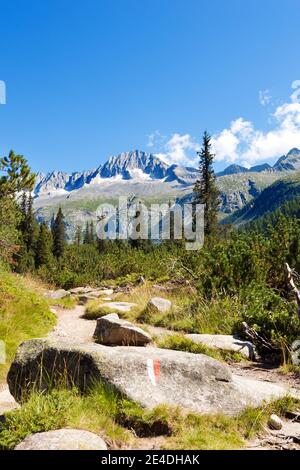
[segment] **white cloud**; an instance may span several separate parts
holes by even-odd
[[[268,89],[264,90],[260,90],[259,93],[259,101],[262,106],[265,106],[270,103],[272,98]]]
[[[155,130],[154,132],[148,135],[148,141],[147,146],[150,147],[161,146],[166,139],[166,136],[162,135],[159,130]]]
[[[174,133],[168,141],[164,144],[162,152],[156,154],[156,156],[160,158],[164,161],[169,164],[188,165],[194,165],[197,161],[197,157],[196,152],[200,146],[193,139],[189,134],[184,134]],[[193,151],[193,157],[190,155]]]
[[[243,164],[249,166],[256,162],[277,158],[284,154],[292,147],[300,147],[300,80],[293,82],[292,87],[295,91],[292,94],[289,102],[278,106],[272,115],[274,126],[272,130],[266,132],[256,129],[252,123],[241,118],[234,120],[231,124],[229,128],[223,130],[213,137],[213,146],[217,160],[224,160],[230,162],[234,162],[238,161]]]

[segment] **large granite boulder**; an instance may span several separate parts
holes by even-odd
[[[152,297],[148,302],[147,307],[152,310],[163,313],[167,312],[171,308],[172,304],[170,300],[160,297]]]
[[[127,321],[120,319],[117,314],[109,314],[105,316],[97,319],[96,329],[93,336],[97,343],[110,346],[114,346],[118,345],[125,346],[143,346],[151,342],[152,340],[151,336],[142,329]]]
[[[63,377],[66,384],[78,386],[81,391],[99,381],[108,384],[124,395],[148,408],[163,404],[179,406],[198,413],[223,413],[234,415],[249,405],[261,405],[263,400],[286,395],[286,390],[271,384],[264,385],[261,391],[256,381],[244,380],[240,377],[233,377],[227,365],[205,355],[148,347],[147,348],[119,346],[113,348],[97,344],[72,344],[63,340],[34,339],[25,342],[20,346],[8,374],[8,381],[10,392],[19,401],[24,394],[32,389],[47,390],[49,386],[61,382]]]
[[[230,351],[239,353],[249,359],[255,359],[256,355],[255,347],[251,342],[242,340],[236,336],[231,335],[227,335],[217,334],[216,335],[210,334],[187,334],[185,336],[194,342],[198,344],[202,344],[210,347],[214,349],[218,349]]]
[[[28,436],[19,444],[15,448],[15,450],[107,450],[106,443],[97,435],[89,431],[73,429],[61,429],[33,434]]]

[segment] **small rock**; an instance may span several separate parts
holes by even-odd
[[[92,291],[94,289],[88,286],[86,287],[78,287],[70,289],[69,292],[74,295],[76,295],[88,293]]]
[[[111,289],[102,289],[100,290],[93,290],[88,293],[80,295],[79,298],[79,303],[82,305],[86,304],[89,300],[95,300],[101,297],[106,296],[113,294],[113,290]]]
[[[283,426],[283,422],[276,414],[272,414],[269,419],[268,424],[268,426],[272,429],[276,430],[280,430]]]
[[[172,305],[171,301],[164,298],[158,297],[154,297],[150,299],[147,306],[151,309],[162,313],[166,312],[170,309]]]
[[[85,295],[80,295],[78,300],[80,305],[84,305],[90,300],[96,300],[96,297],[92,296],[94,295],[87,294],[83,294]]]
[[[57,314],[57,310],[54,308],[50,308],[50,312],[54,314]]]
[[[58,289],[60,290],[52,291],[48,291],[44,293],[44,295],[46,298],[55,299],[61,299],[70,295],[70,292],[67,291],[63,289]]]
[[[104,441],[97,435],[88,431],[72,429],[62,429],[33,434],[28,436],[19,444],[15,448],[15,450],[107,450],[107,447]]]
[[[97,319],[97,325],[93,336],[97,343],[112,346],[120,345],[123,346],[143,346],[151,342],[152,340],[151,336],[140,328],[129,322],[119,318],[117,314],[113,313]]]
[[[7,387],[0,391],[0,420],[2,420],[2,416],[4,416],[7,412],[15,410],[20,408],[20,405],[16,402],[14,398],[10,393],[8,387]]]
[[[121,302],[115,301],[117,302],[110,302],[104,303],[99,305],[99,307],[106,307],[112,310],[115,310],[119,312],[128,312],[137,304],[133,303],[125,302]]]

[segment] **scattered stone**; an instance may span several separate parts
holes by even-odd
[[[268,426],[272,429],[276,430],[280,430],[283,426],[283,422],[276,414],[272,414],[269,419],[268,422]]]
[[[54,314],[57,314],[57,310],[54,308],[50,308],[50,312]]]
[[[123,346],[109,347],[93,343],[77,344],[60,339],[33,339],[22,343],[8,373],[8,381],[10,392],[18,400],[33,388],[43,391],[49,387],[49,376],[52,384],[61,383],[62,373],[67,383],[83,391],[96,382],[105,382],[130,399],[137,402],[142,406],[151,409],[162,404],[179,406],[197,413],[224,413],[230,415],[236,415],[248,406],[261,406],[264,402],[288,395],[285,388],[269,383],[232,375],[228,366],[206,355],[148,347]]]
[[[15,410],[20,408],[19,404],[16,402],[14,398],[9,391],[8,387],[7,387],[0,391],[0,421],[1,421],[5,413]]]
[[[224,335],[216,334],[218,335],[204,334],[188,334],[184,336],[198,344],[202,344],[210,347],[214,349],[218,349],[241,353],[243,355],[249,359],[255,359],[256,355],[255,348],[251,342],[242,340],[236,336],[230,335]]]
[[[105,345],[114,346],[118,345],[125,346],[143,346],[151,342],[152,340],[151,336],[140,328],[125,320],[120,319],[117,314],[110,314],[97,319],[97,325],[93,336],[97,343]]]
[[[109,302],[102,304],[99,305],[99,307],[106,307],[112,310],[115,310],[119,312],[129,312],[133,307],[137,305],[138,304],[133,303],[125,302],[112,301],[114,302]]]
[[[69,336],[62,328],[58,327],[54,327],[52,331],[49,333],[49,337],[60,337],[64,338]]]
[[[139,276],[139,278],[137,280],[137,284],[142,285],[146,284],[145,278],[143,276]]]
[[[52,291],[48,291],[44,293],[44,295],[46,298],[55,299],[61,299],[65,297],[70,296],[70,292],[67,291],[63,289],[58,289],[60,290]]]
[[[104,288],[106,289],[101,289],[93,290],[90,294],[95,296],[96,297],[109,296],[113,294],[113,289],[112,289]]]
[[[85,295],[80,295],[78,301],[79,305],[84,305],[90,300],[96,300],[96,297],[90,294],[83,294]]]
[[[106,443],[97,435],[91,432],[82,430],[72,429],[62,429],[33,434],[28,436],[19,444],[15,448],[15,450],[107,450]]]
[[[78,287],[70,289],[69,290],[70,294],[74,295],[85,294],[90,292],[94,289],[86,285],[86,287]]]
[[[101,297],[106,296],[113,294],[113,289],[102,289],[100,290],[93,290],[88,293],[80,295],[79,298],[79,304],[84,305],[90,300],[95,300]]]
[[[171,301],[164,298],[158,297],[152,297],[148,302],[148,303],[147,307],[153,310],[163,313],[167,312],[171,307],[172,305]]]

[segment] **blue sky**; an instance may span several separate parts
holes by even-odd
[[[299,85],[300,4],[299,0],[121,0],[0,0],[0,80],[6,81],[6,105],[0,105],[0,155],[7,154],[10,148],[26,156],[35,171],[58,169],[69,171],[91,168],[106,160],[108,156],[136,148],[154,152],[166,160],[191,165],[204,128],[212,134],[217,155],[217,170],[235,161],[249,165],[262,161],[272,161],[300,141],[300,106],[297,93]]]

